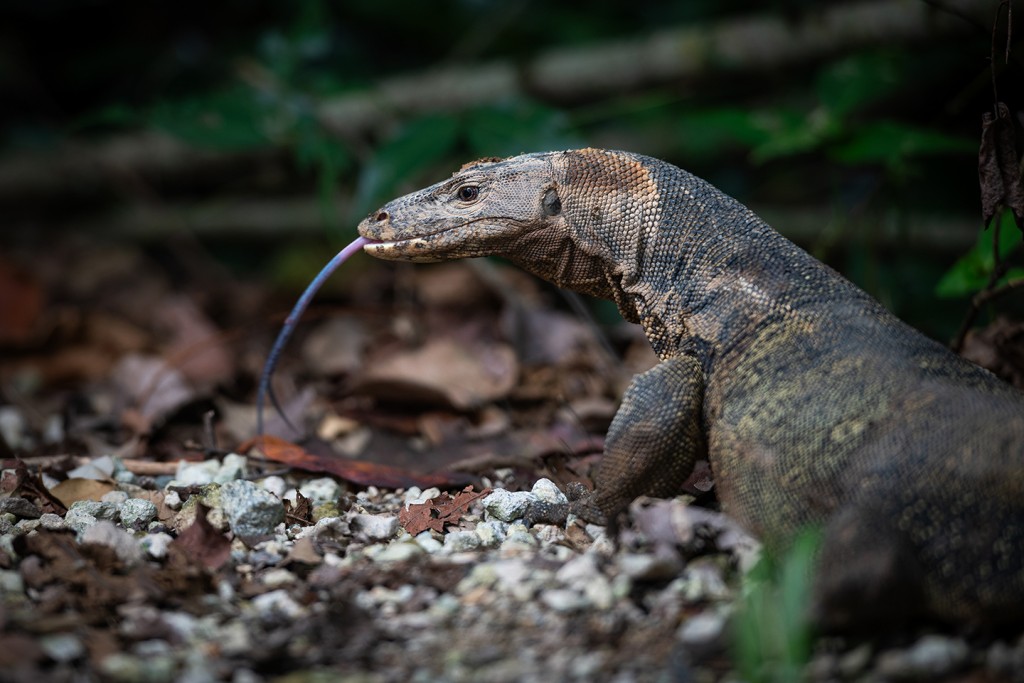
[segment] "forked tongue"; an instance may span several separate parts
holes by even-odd
[[[335,255],[313,279],[299,298],[286,319],[277,337],[265,363],[259,382],[256,402],[257,412],[257,436],[263,436],[263,410],[266,398],[269,397],[275,409],[289,427],[295,431],[299,431],[288,419],[277,400],[271,386],[271,380],[279,358],[302,315],[315,294],[336,269],[350,257],[372,241],[360,236]]]

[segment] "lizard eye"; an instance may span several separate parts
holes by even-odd
[[[465,185],[457,189],[457,195],[460,200],[464,202],[470,202],[475,200],[479,195],[479,187],[472,185]]]

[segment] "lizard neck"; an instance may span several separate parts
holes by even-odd
[[[830,302],[833,307],[839,298],[871,300],[840,276],[777,233],[746,207],[699,178],[666,163],[645,157],[616,153],[614,174],[593,164],[569,165],[568,185],[587,186],[588,192],[568,194],[588,198],[566,212],[572,217],[573,251],[584,252],[590,265],[585,288],[571,281],[558,284],[615,300],[625,318],[641,323],[656,353],[664,359],[678,355],[697,344],[718,354],[734,350],[772,321],[798,318],[811,326],[823,315],[818,304]],[[595,189],[595,178],[607,179]]]

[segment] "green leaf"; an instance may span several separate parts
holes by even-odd
[[[780,109],[760,112],[754,122],[765,132],[765,140],[751,151],[751,158],[756,163],[762,163],[775,158],[790,156],[815,150],[838,133],[840,124],[825,109],[818,109],[807,114],[802,111]]]
[[[861,126],[847,142],[830,148],[830,155],[838,161],[849,164],[881,163],[892,166],[901,164],[909,158],[948,153],[975,152],[977,147],[976,141],[952,136],[936,131],[892,121],[879,121]]]
[[[886,98],[904,82],[904,69],[897,56],[886,52],[869,52],[849,56],[825,66],[818,74],[816,88],[819,100],[824,107],[837,116],[843,116]]]
[[[148,123],[198,147],[222,150],[236,150],[256,148],[270,143],[267,126],[270,113],[268,105],[260,101],[254,91],[240,87],[182,100],[157,103],[148,114]]]
[[[972,295],[987,285],[995,266],[993,243],[996,229],[990,228],[981,232],[975,245],[949,269],[937,284],[935,290],[936,295],[943,298],[954,298]],[[999,248],[1000,258],[1004,260],[1022,244],[1022,233],[1017,229],[1011,212],[1005,210],[999,217]],[[1024,269],[1012,268],[999,280],[998,285],[1022,276]]]
[[[755,148],[768,142],[772,134],[766,127],[763,115],[742,108],[732,107],[720,107],[686,112],[679,116],[676,125],[679,146],[688,158],[701,159],[712,159],[721,154],[730,150]]]

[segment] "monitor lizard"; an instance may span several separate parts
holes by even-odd
[[[815,575],[815,613],[823,625],[845,626],[921,616],[974,623],[1018,621],[1024,617],[1024,394],[903,323],[866,293],[773,230],[749,209],[708,183],[664,161],[628,152],[585,149],[473,161],[447,180],[389,202],[358,225],[366,253],[382,259],[425,262],[497,255],[560,287],[614,300],[625,318],[641,324],[661,363],[634,378],[610,427],[589,508],[596,518],[613,519],[638,495],[669,496],[677,493],[698,459],[709,459],[722,509],[767,543],[782,546],[806,525],[821,525],[824,537]]]

